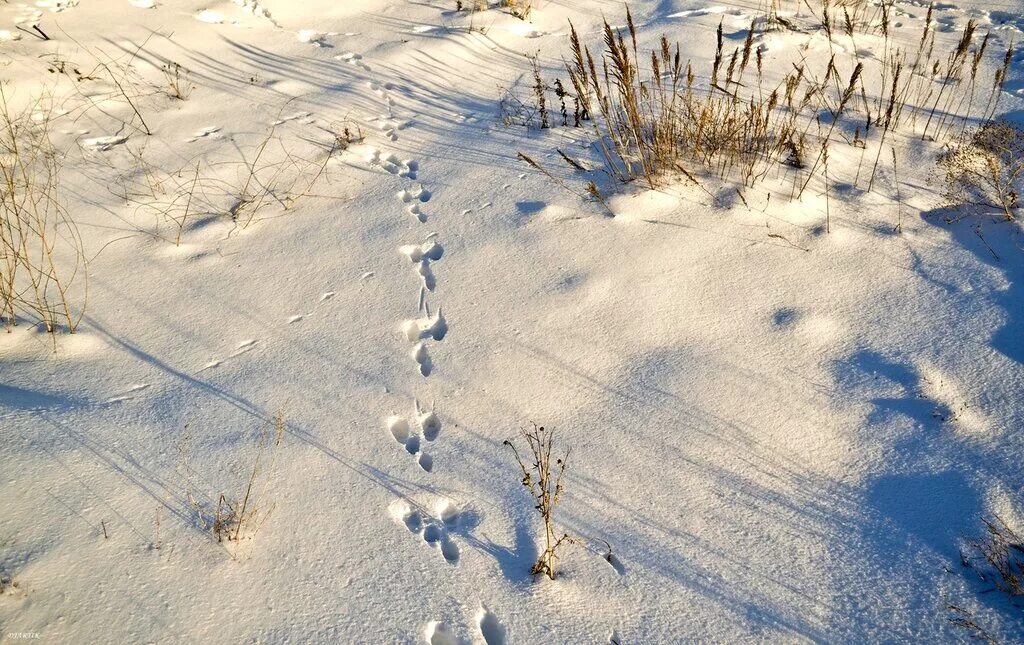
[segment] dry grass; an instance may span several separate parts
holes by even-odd
[[[526,444],[525,461],[513,441],[507,440],[503,443],[512,450],[522,475],[521,484],[528,489],[532,498],[536,500],[535,508],[541,516],[544,528],[545,548],[531,570],[532,575],[543,574],[553,580],[556,576],[556,562],[560,549],[574,540],[565,532],[558,538],[554,525],[554,509],[560,502],[560,497],[563,490],[562,481],[567,464],[568,450],[562,458],[557,458],[552,463],[553,432],[533,423],[530,428],[521,429],[520,437]]]
[[[993,585],[995,589],[1015,598],[1024,597],[1024,539],[1020,536],[998,515],[990,519],[982,519],[986,529],[985,536],[969,543],[967,551],[960,554],[963,565],[976,571],[982,581]]]
[[[823,162],[836,124],[856,93],[863,67],[859,62],[840,85],[838,71],[831,61],[822,80],[816,80],[799,65],[775,87],[764,87],[762,54],[752,47],[753,23],[743,46],[729,53],[724,50],[722,27],[718,26],[716,54],[706,89],[699,86],[693,65],[682,61],[678,44],[673,48],[663,36],[660,49],[651,52],[648,74],[643,75],[632,17],[627,9],[627,29],[625,34],[605,23],[603,60],[598,64],[589,48],[582,44],[574,27],[570,31],[571,58],[567,65],[569,77],[583,108],[592,118],[594,135],[609,172],[622,181],[643,180],[652,188],[681,174],[696,182],[693,170],[750,186],[765,176],[768,165],[780,161],[801,170],[813,155],[803,187]],[[833,118],[826,128],[816,115],[826,107]]]
[[[531,17],[533,0],[500,0],[499,6],[507,10],[509,14],[524,21]]]
[[[946,609],[950,612],[948,618],[950,624],[961,629],[965,630],[972,640],[984,642],[990,645],[999,645],[999,641],[990,634],[982,625],[977,622],[976,618],[972,612],[962,607],[952,604],[948,604]]]
[[[0,315],[8,329],[17,324],[21,315],[27,315],[42,323],[48,333],[59,329],[74,332],[84,312],[87,281],[86,260],[81,239],[74,221],[61,200],[59,183],[62,154],[54,148],[50,138],[50,104],[46,98],[35,101],[25,110],[17,112],[9,105],[5,88],[0,84],[0,153],[4,162],[0,165]],[[80,299],[71,290],[78,281],[83,285]],[[73,312],[73,301],[79,303],[78,312]]]
[[[212,496],[197,493],[194,489],[195,482],[198,478],[191,466],[192,437],[187,423],[183,438],[178,447],[180,465],[179,470],[186,480],[186,496],[197,525],[204,531],[209,531],[218,543],[229,543],[235,546],[234,556],[241,541],[252,539],[270,516],[273,506],[268,497],[276,470],[277,455],[282,442],[286,426],[283,411],[278,411],[270,422],[259,427],[255,454],[251,467],[246,470],[246,479],[232,491]]]
[[[970,122],[993,111],[1007,76],[1014,46],[1007,47],[1003,67],[993,75],[991,96],[982,105],[975,101],[975,88],[984,86],[980,62],[991,49],[988,36],[978,37],[976,22],[969,21],[949,55],[935,54],[935,27],[930,9],[920,39],[906,52],[891,39],[891,3],[843,2],[834,5],[827,1],[812,16],[782,27],[814,36],[822,31],[830,43],[847,38],[852,46],[835,49],[821,64],[799,59],[780,79],[766,79],[763,51],[754,45],[757,29],[772,28],[772,20],[752,20],[743,42],[729,51],[720,23],[716,36],[717,44],[711,69],[697,70],[665,36],[648,56],[639,50],[637,29],[627,6],[625,29],[614,28],[605,22],[601,50],[593,52],[571,24],[567,68],[569,83],[548,83],[534,72],[535,98],[517,107],[521,124],[586,125],[608,175],[621,182],[642,181],[652,188],[685,178],[709,194],[708,181],[749,188],[769,178],[791,180],[790,198],[801,196],[811,186],[828,196],[830,184],[840,181],[859,188],[863,177],[872,191],[883,151],[892,152],[891,136],[914,134],[928,140],[953,140]],[[869,68],[857,52],[856,39],[861,30],[882,34],[884,55]],[[844,174],[850,164],[828,164],[848,147],[860,149],[855,173]],[[542,97],[553,87],[563,115],[551,117]],[[573,119],[568,108],[571,100],[579,106],[574,112],[590,118]],[[764,9],[778,12],[778,2]]]
[[[293,210],[300,201],[314,196],[341,199],[340,195],[318,194],[319,187],[327,181],[328,167],[332,159],[363,139],[363,129],[353,122],[343,121],[327,132],[331,137],[314,148],[308,145],[309,139],[304,140],[272,127],[264,137],[250,145],[233,147],[231,157],[211,161],[198,157],[175,161],[176,167],[168,171],[166,159],[154,161],[147,145],[128,149],[132,163],[126,168],[98,154],[93,160],[93,179],[115,195],[132,214],[122,219],[134,232],[179,245],[189,224],[201,217],[226,217],[243,229],[266,218],[273,218]]]
[[[7,570],[0,566],[0,595],[10,590],[17,589],[19,585],[13,578],[13,577]]]
[[[165,77],[167,94],[173,98],[180,100],[187,100],[195,86],[188,79],[188,70],[184,68],[176,62],[170,61],[161,68]]]
[[[989,121],[971,133],[964,141],[939,159],[939,168],[944,172],[945,186],[944,196],[950,206],[971,205],[1001,210],[1005,220],[1012,221],[1021,207],[1021,192],[1024,188],[1024,130],[1009,123]]]

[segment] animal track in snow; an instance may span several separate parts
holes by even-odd
[[[403,333],[408,341],[413,342],[429,339],[437,341],[443,340],[447,333],[448,329],[446,321],[440,308],[432,318],[428,311],[426,316],[418,319],[405,321],[402,328]]]
[[[398,131],[405,129],[408,125],[408,121],[400,121],[395,119],[388,115],[382,115],[382,116],[370,118],[369,121],[375,121],[378,129],[391,141],[398,141]]]
[[[427,377],[433,372],[433,364],[426,345],[424,342],[419,342],[413,349],[410,355],[418,365],[419,371],[423,377]]]
[[[235,4],[239,6],[244,10],[259,18],[263,18],[267,20],[276,27],[280,28],[280,26],[272,17],[270,11],[263,6],[258,0],[233,0]]]
[[[397,442],[405,446],[411,435],[410,427],[408,421],[401,417],[394,416],[388,419],[388,429]]]
[[[425,223],[427,220],[427,215],[423,213],[419,204],[411,204],[405,208],[408,213],[421,223]]]
[[[433,468],[433,458],[423,450],[422,441],[433,442],[438,438],[442,428],[442,424],[432,405],[430,410],[421,409],[420,404],[416,400],[415,411],[418,430],[414,430],[406,418],[396,415],[389,417],[387,421],[387,427],[390,434],[409,454],[414,456],[422,469],[430,473]]]
[[[419,245],[407,245],[400,247],[399,251],[408,258],[414,264],[416,272],[422,278],[424,287],[429,291],[433,291],[436,286],[436,281],[431,268],[431,263],[439,261],[443,256],[444,250],[442,245],[432,240]]]
[[[381,151],[376,149],[372,149],[367,159],[368,163],[373,166],[378,166],[391,174],[415,180],[418,169],[418,162],[411,160],[402,160],[392,152],[384,156]]]
[[[383,99],[388,108],[389,114],[396,104],[395,100],[390,95],[389,91],[393,86],[389,83],[382,83],[375,81],[370,81],[367,86],[379,96]]]
[[[406,500],[397,500],[390,505],[389,512],[395,521],[405,526],[410,532],[419,536],[426,544],[439,549],[443,558],[452,565],[457,564],[460,558],[461,551],[450,534],[458,529],[461,512],[451,501],[443,499],[436,504],[434,515],[429,515],[411,507]]]
[[[399,199],[405,203],[419,202],[424,203],[428,202],[432,198],[432,193],[428,190],[423,188],[421,184],[415,184],[413,187],[404,189],[398,193]]]
[[[667,18],[680,18],[701,16],[719,14],[723,14],[731,16],[735,16],[744,20],[747,16],[742,10],[735,8],[731,8],[724,6],[711,6],[698,9],[678,12],[668,15]]]
[[[428,411],[421,408],[418,399],[415,404],[417,415],[417,422],[423,436],[427,441],[432,442],[436,440],[441,432],[442,426],[440,419],[434,410],[433,403]]]
[[[424,636],[428,645],[462,645],[462,642],[447,623],[442,621],[432,621],[427,624],[424,632]]]
[[[343,61],[349,64],[360,68],[368,72],[371,71],[370,67],[362,61],[362,55],[352,52],[345,52],[345,53],[335,56],[335,59]]]
[[[477,622],[482,637],[487,645],[505,645],[506,641],[506,629],[494,613],[489,610],[486,606],[481,606],[477,616]]]

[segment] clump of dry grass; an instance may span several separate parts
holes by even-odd
[[[604,24],[602,49],[593,52],[570,22],[569,55],[565,65],[573,95],[555,85],[561,106],[569,95],[590,120],[586,123],[609,176],[622,182],[642,181],[652,188],[684,178],[713,195],[703,184],[709,180],[751,187],[771,176],[792,176],[791,198],[801,196],[812,183],[823,184],[826,201],[838,167],[827,162],[837,157],[836,147],[847,145],[861,149],[855,175],[840,180],[858,187],[869,148],[874,160],[866,186],[871,190],[887,141],[898,128],[905,111],[912,115],[912,129],[926,140],[951,135],[959,119],[965,126],[978,113],[990,113],[1003,87],[1014,48],[1008,47],[1003,67],[994,74],[992,95],[984,106],[974,105],[974,87],[979,84],[980,59],[990,50],[988,35],[976,43],[977,23],[969,20],[954,48],[944,59],[934,53],[935,35],[931,8],[911,64],[906,51],[890,45],[891,3],[872,4],[858,1],[823,4],[812,25],[798,27],[803,31],[823,30],[830,44],[843,33],[854,43],[850,55],[835,47],[821,69],[807,59],[797,62],[778,81],[766,79],[764,51],[755,45],[756,20],[751,23],[743,42],[729,51],[720,22],[716,34],[716,51],[710,68],[703,77],[664,36],[648,57],[637,48],[638,33],[627,5],[625,29]],[[853,40],[859,25],[882,30],[885,57],[868,72]],[[549,122],[546,114],[529,121]],[[542,103],[536,99],[532,107],[540,113]],[[566,108],[561,123],[571,123]],[[779,8],[774,1],[768,11]]]
[[[255,456],[245,481],[234,492],[220,493],[214,502],[212,497],[197,494],[193,488],[196,475],[190,465],[192,437],[187,423],[184,436],[178,447],[180,464],[178,469],[186,479],[186,496],[197,525],[203,530],[211,533],[218,543],[228,542],[237,546],[243,540],[252,539],[266,521],[274,508],[268,497],[275,472],[278,452],[282,442],[286,426],[284,412],[279,410],[270,422],[259,427]]]
[[[161,67],[165,78],[167,94],[173,98],[180,100],[186,100],[190,95],[195,86],[188,79],[188,70],[184,68],[177,62],[170,61]]]
[[[753,47],[754,23],[750,27],[745,42],[730,53],[725,50],[721,23],[717,30],[716,52],[707,87],[700,87],[691,63],[682,61],[678,44],[673,48],[663,36],[659,48],[651,52],[646,76],[641,68],[635,26],[628,8],[626,34],[604,23],[604,53],[599,64],[588,47],[582,44],[575,28],[570,28],[571,59],[566,63],[569,77],[583,108],[592,118],[594,135],[609,172],[623,182],[641,178],[652,188],[680,174],[695,182],[694,168],[722,179],[732,178],[749,186],[763,177],[772,161],[783,161],[795,168],[802,168],[813,114],[826,106],[834,118],[815,155],[811,173],[816,170],[835,124],[849,104],[859,81],[862,67],[856,64],[842,90],[838,82],[839,72],[831,61],[824,79],[814,80],[803,66],[797,66],[776,88],[763,88],[763,61],[761,51]],[[836,79],[837,97],[829,97],[833,75]]]
[[[545,548],[531,570],[532,575],[543,574],[553,580],[556,576],[556,562],[560,548],[575,541],[565,532],[558,538],[554,525],[554,509],[559,504],[563,488],[562,481],[567,464],[568,450],[562,458],[556,458],[552,463],[553,432],[532,423],[530,428],[521,428],[520,437],[526,443],[525,462],[512,439],[503,442],[512,450],[522,475],[521,484],[529,490],[532,498],[536,501],[535,508],[541,516],[544,528]]]
[[[62,329],[73,334],[84,312],[86,288],[79,299],[71,289],[79,281],[87,286],[86,259],[81,238],[74,221],[60,199],[61,153],[55,149],[49,135],[50,107],[45,98],[35,101],[20,113],[11,108],[4,86],[0,84],[0,232],[0,315],[8,329],[17,324],[20,314],[36,318],[50,333]],[[73,313],[73,301],[80,302],[78,313]]]
[[[1016,220],[1016,213],[1021,207],[1021,192],[1024,188],[1024,130],[1007,122],[989,121],[976,130],[962,143],[941,157],[937,163],[944,174],[945,184],[944,196],[949,205],[956,206],[965,204],[1000,209],[1006,221]]]

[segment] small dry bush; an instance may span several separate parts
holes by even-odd
[[[500,0],[500,6],[508,10],[509,14],[522,20],[528,20],[532,12],[532,0]]]
[[[521,428],[520,439],[527,445],[522,456],[512,440],[507,440],[503,443],[512,450],[522,476],[521,482],[536,502],[535,508],[541,516],[544,528],[545,548],[531,570],[532,575],[543,574],[553,580],[556,576],[556,560],[562,547],[575,541],[565,532],[559,538],[554,527],[554,509],[559,504],[563,488],[562,481],[567,464],[568,450],[562,458],[556,458],[552,463],[553,432],[532,423],[530,428]]]
[[[212,496],[197,494],[193,487],[197,476],[190,466],[192,438],[187,424],[184,437],[178,447],[180,464],[179,470],[186,480],[186,495],[197,525],[204,531],[210,531],[219,543],[228,542],[238,546],[241,540],[252,539],[266,521],[273,510],[273,506],[268,497],[276,470],[277,454],[282,442],[286,425],[283,411],[278,411],[270,422],[259,427],[255,456],[251,468],[246,469],[247,477],[233,491]]]
[[[4,593],[8,590],[16,589],[19,585],[13,578],[13,577],[7,570],[0,566],[0,594]]]
[[[49,333],[61,329],[74,333],[84,310],[85,295],[78,301],[72,290],[74,283],[87,283],[86,260],[81,239],[74,221],[62,202],[60,192],[61,155],[50,139],[50,108],[46,98],[35,101],[24,111],[15,111],[8,102],[4,87],[0,84],[0,315],[8,329],[17,324],[20,314],[36,318]],[[80,302],[79,311],[73,314],[73,300]]]
[[[1024,540],[997,515],[990,519],[983,519],[987,533],[982,538],[969,542],[967,551],[961,554],[963,565],[974,570],[982,581],[992,584],[996,589],[1016,598],[1024,597]]]
[[[165,78],[167,94],[173,98],[180,100],[187,100],[195,86],[188,79],[189,74],[188,70],[184,68],[177,62],[169,61],[161,67]]]
[[[962,143],[940,158],[938,164],[944,174],[945,186],[944,196],[950,206],[969,205],[995,208],[1001,210],[1004,218],[1009,221],[1016,219],[1016,213],[1021,207],[1021,192],[1024,188],[1024,130],[1009,123],[998,121],[989,121],[976,130]]]
[[[532,11],[533,0],[498,0],[496,7],[504,9],[511,15],[522,20],[529,20]],[[457,11],[469,11],[475,14],[477,11],[485,11],[492,7],[491,0],[455,0],[455,6]]]

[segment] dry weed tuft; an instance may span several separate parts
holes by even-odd
[[[544,526],[545,548],[531,570],[532,575],[543,574],[553,580],[556,576],[556,562],[560,548],[575,541],[566,533],[557,538],[554,526],[554,509],[560,502],[561,494],[563,490],[562,481],[567,464],[568,450],[562,458],[551,460],[553,431],[547,431],[543,426],[532,424],[530,429],[522,428],[519,435],[527,445],[529,465],[523,459],[515,445],[510,439],[503,442],[512,450],[522,475],[521,484],[528,489],[532,498],[536,500],[535,508],[541,516]]]

